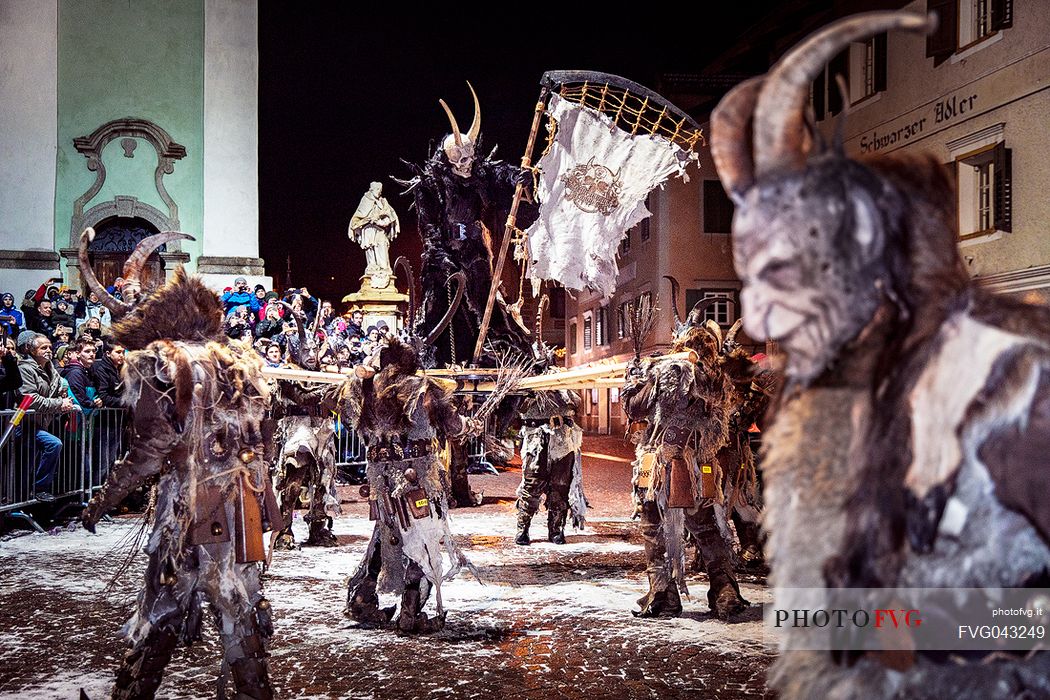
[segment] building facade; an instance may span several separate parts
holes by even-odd
[[[929,37],[898,32],[854,44],[829,64],[827,74],[814,83],[814,111],[819,129],[829,138],[841,128],[847,155],[858,157],[896,152],[927,152],[936,155],[956,177],[960,250],[973,277],[992,290],[1050,304],[1050,196],[1050,168],[1045,159],[1047,119],[1050,114],[1050,11],[1044,0],[918,0],[903,7],[914,12],[937,11],[939,30]],[[826,78],[840,72],[848,79],[848,95],[841,99],[834,81]]]
[[[825,3],[800,3],[776,10],[714,63],[711,72],[680,76],[660,90],[701,120],[728,85],[766,69],[785,51],[811,31],[843,15],[873,9],[905,9],[921,13],[938,12],[940,29],[930,37],[895,32],[855,44],[832,60],[813,86],[812,101],[816,127],[830,144],[841,131],[846,154],[857,158],[901,150],[934,153],[956,177],[960,251],[974,279],[997,293],[1014,294],[1033,302],[1050,303],[1050,196],[1050,168],[1044,156],[1050,99],[1050,13],[1044,0],[916,0],[912,2],[847,2],[831,7]],[[587,292],[568,299],[566,306],[566,366],[630,359],[634,352],[623,322],[624,306],[650,294],[662,311],[646,352],[665,349],[671,335],[670,286],[663,276],[674,275],[683,287],[680,314],[704,296],[723,296],[737,303],[740,284],[733,271],[730,232],[732,206],[722,190],[706,147],[689,183],[674,180],[650,196],[651,219],[631,231],[620,251],[618,289],[611,303]],[[583,426],[590,432],[621,434],[625,425],[616,388],[585,391]],[[707,314],[725,328],[737,318],[737,304],[717,303]],[[834,75],[846,77],[846,95],[840,94]],[[787,21],[789,8],[807,21]],[[692,97],[680,89],[685,85],[701,89]],[[758,342],[742,338],[754,351],[764,349]]]
[[[47,278],[61,276],[72,285],[80,284],[76,249],[81,230],[91,225],[98,233],[90,248],[92,265],[101,280],[111,283],[137,241],[160,230],[182,230],[198,240],[171,243],[152,257],[144,274],[157,279],[182,263],[224,287],[234,273],[263,278],[263,262],[258,256],[258,22],[256,0],[190,0],[173,4],[164,0],[0,0],[0,216],[0,274],[11,291],[34,289]]]

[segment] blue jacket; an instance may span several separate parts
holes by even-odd
[[[253,292],[243,292],[231,291],[223,294],[220,301],[224,304],[224,309],[227,313],[232,309],[238,306],[247,305],[251,311],[257,314],[261,307],[261,300],[258,299]]]
[[[9,309],[0,307],[0,315],[7,315],[14,318],[14,322],[5,322],[2,324],[6,329],[8,334],[17,337],[19,330],[25,327],[24,317],[21,311],[16,306]]]

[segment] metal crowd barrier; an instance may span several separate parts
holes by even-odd
[[[89,500],[93,491],[101,486],[112,464],[125,450],[124,427],[127,413],[125,409],[105,408],[45,417],[34,411],[27,411],[23,420],[0,449],[0,513],[25,520],[36,529],[41,529],[27,509],[41,503],[36,497],[37,471],[42,449],[37,439],[37,431],[45,431],[61,441],[62,447],[50,486],[42,486],[41,490],[52,494],[59,506],[59,512],[69,508],[78,508]],[[0,435],[6,432],[16,411],[0,411]]]
[[[33,411],[27,411],[20,425],[0,449],[0,515],[26,520],[34,528],[41,530],[29,511],[42,503],[36,499],[35,479],[41,451],[35,436],[38,430],[45,430],[62,441],[62,448],[51,486],[45,490],[56,498],[60,514],[64,509],[80,508],[104,482],[114,461],[123,455],[127,448],[126,438],[127,410],[118,408],[101,408],[74,414],[66,414],[43,418]],[[350,427],[337,423],[335,434],[336,464],[340,479],[345,482],[362,483],[364,479],[365,447],[358,433]],[[468,457],[470,466],[489,467],[486,457],[484,436],[479,436],[468,441]],[[0,436],[5,432],[16,411],[0,411]]]
[[[337,421],[335,433],[336,455],[336,467],[339,480],[348,483],[364,483],[364,466],[366,461],[365,446],[356,430]]]

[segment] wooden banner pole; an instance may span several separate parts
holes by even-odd
[[[492,280],[481,325],[472,358],[472,363],[476,364],[480,358],[491,320],[495,300],[501,281],[510,241],[516,227],[517,211],[525,190],[524,184],[519,181],[516,185],[513,201],[507,219],[497,263]],[[522,171],[531,168],[531,158],[549,90],[545,85],[541,90],[536,106],[525,152],[521,160]]]

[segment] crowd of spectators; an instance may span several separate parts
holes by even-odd
[[[31,414],[14,432],[14,440],[34,440],[36,458],[33,492],[38,501],[50,501],[64,433],[72,421],[90,417],[93,410],[121,407],[123,349],[109,334],[112,317],[93,292],[86,297],[52,277],[35,290],[26,291],[19,306],[11,291],[0,296],[0,410],[13,410],[26,399]],[[345,316],[336,315],[330,302],[316,300],[305,287],[289,289],[281,295],[258,284],[251,288],[244,277],[239,277],[221,295],[227,336],[252,343],[269,367],[293,366],[300,323],[317,341],[322,369],[337,372],[363,362],[383,343],[389,329],[384,321],[365,327],[363,311],[355,310]],[[120,299],[123,280],[119,278],[107,290]],[[117,444],[116,435],[102,435],[102,442]],[[107,466],[115,455],[104,455]]]
[[[25,292],[20,305],[16,306],[14,293],[0,293],[0,361],[0,410],[13,410],[21,406],[30,412],[8,438],[14,442],[30,440],[35,443],[31,493],[37,500],[47,502],[54,500],[52,493],[56,473],[63,447],[62,436],[74,431],[80,421],[88,419],[96,409],[120,407],[123,388],[120,371],[125,350],[108,335],[112,316],[93,292],[85,297],[77,290],[62,284],[60,277],[47,280],[36,289]],[[123,281],[119,279],[108,290],[119,298]],[[102,435],[103,447],[118,440],[115,435]]]
[[[224,309],[226,334],[232,338],[250,341],[271,367],[294,364],[292,351],[298,335],[297,315],[306,333],[314,334],[321,349],[320,366],[333,371],[351,367],[362,362],[376,350],[390,330],[387,323],[381,320],[370,326],[364,326],[364,312],[356,309],[346,316],[336,315],[330,301],[320,301],[311,295],[307,288],[291,288],[280,294],[257,283],[252,289],[244,277],[237,277],[232,286],[225,289],[221,297]]]

